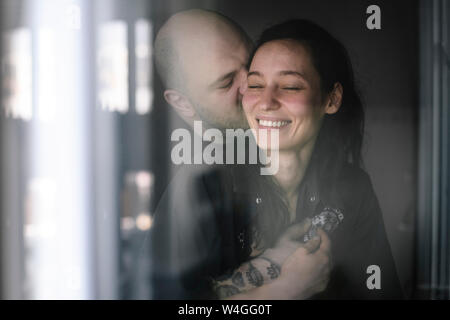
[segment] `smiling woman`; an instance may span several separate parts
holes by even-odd
[[[271,122],[280,123],[280,149],[290,148],[295,146],[302,147],[315,141],[324,114],[332,114],[338,111],[342,97],[342,86],[336,82],[336,89],[323,99],[320,90],[320,78],[312,63],[310,55],[304,45],[292,40],[283,39],[266,43],[257,51],[252,61],[248,78],[248,88],[245,92],[243,102],[249,123],[252,128],[268,128],[267,121]],[[334,96],[334,101],[329,99]]]
[[[253,239],[259,251],[276,246],[276,240],[290,225],[308,218],[319,221],[318,214],[327,208],[334,208],[345,218],[342,224],[329,236],[331,241],[331,255],[334,263],[328,288],[318,296],[328,298],[386,299],[401,298],[402,294],[388,241],[385,233],[383,219],[369,177],[361,168],[361,151],[364,115],[362,105],[355,90],[352,67],[344,47],[324,29],[307,20],[291,20],[270,28],[263,32],[251,59],[246,86],[241,89],[243,96],[243,107],[250,126],[256,132],[262,128],[279,132],[279,171],[272,177],[261,177],[255,174],[251,181],[259,181],[265,190],[265,203],[280,203],[278,207],[260,208],[254,222],[255,230]],[[382,271],[383,287],[375,289],[366,285],[368,267],[377,265]],[[281,278],[289,279],[288,263],[281,268]],[[256,136],[259,148],[267,148]],[[290,290],[289,280],[283,289]],[[221,279],[216,286],[220,290]],[[230,279],[238,274],[234,273]]]

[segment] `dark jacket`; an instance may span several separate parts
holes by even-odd
[[[197,170],[191,167],[183,168],[172,184],[171,191],[164,196],[155,219],[151,237],[152,261],[153,299],[177,299],[214,298],[213,294],[209,289],[208,279],[217,277],[236,268],[250,257],[251,225],[263,205],[269,205],[265,190],[258,189],[251,181],[256,178],[242,166],[217,166],[203,170]],[[363,170],[349,164],[331,167],[326,170],[313,166],[313,159],[300,186],[297,208],[297,221],[313,216],[326,207],[338,208],[344,215],[343,223],[330,235],[332,248],[333,269],[328,287],[325,291],[312,298],[321,299],[399,299],[403,297],[391,251],[386,235],[381,211],[369,177]],[[380,266],[381,273],[381,289],[369,290],[366,283],[368,277],[367,268],[372,265]]]

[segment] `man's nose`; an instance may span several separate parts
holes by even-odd
[[[243,70],[240,70],[237,76],[238,86],[238,94],[241,98],[243,94],[244,94],[247,89],[247,84],[248,86],[247,79],[247,75],[248,73],[246,69],[241,69]]]
[[[280,104],[277,98],[276,93],[276,88],[268,87],[266,87],[261,94],[259,103],[258,105],[260,109],[264,111],[275,110],[279,108]]]

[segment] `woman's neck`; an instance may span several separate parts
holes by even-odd
[[[312,154],[316,139],[312,139],[309,143],[299,150],[294,150],[284,151],[280,150],[279,155],[279,168],[274,177],[278,184],[283,190],[289,205],[289,210],[291,214],[291,219],[295,218],[296,205],[298,193],[298,189],[304,176]]]

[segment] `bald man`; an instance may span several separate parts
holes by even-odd
[[[197,120],[202,120],[205,128],[247,128],[247,124],[240,101],[239,86],[246,76],[246,66],[251,48],[251,41],[243,30],[235,23],[219,14],[202,10],[190,10],[176,14],[169,19],[159,31],[155,41],[155,60],[157,69],[167,89],[163,92],[165,99],[184,120],[191,125]]]
[[[212,298],[256,299],[305,298],[324,289],[328,280],[329,266],[329,244],[327,236],[321,232],[321,238],[313,240],[308,246],[302,247],[294,239],[306,231],[307,225],[296,225],[285,233],[276,247],[266,251],[262,258],[256,257],[245,263],[235,256],[233,248],[226,246],[222,235],[238,235],[241,229],[240,222],[226,220],[234,216],[233,208],[227,204],[217,210],[217,202],[211,201],[211,197],[222,200],[234,193],[233,188],[216,189],[223,175],[218,170],[191,165],[180,172],[174,180],[159,207],[152,230],[153,266],[153,298],[162,299]],[[248,36],[237,24],[220,14],[203,10],[190,10],[174,14],[160,29],[155,41],[155,60],[158,72],[165,86],[164,96],[167,102],[185,122],[192,126],[195,121],[202,121],[205,128],[248,128],[242,108],[239,87],[247,75],[246,67],[252,45]],[[233,276],[246,273],[249,268],[259,270],[262,278],[256,289],[251,281],[243,280],[239,289],[233,285]],[[278,270],[276,277],[270,270]],[[211,281],[203,281],[207,275]],[[309,252],[314,251],[320,246],[315,254]]]

